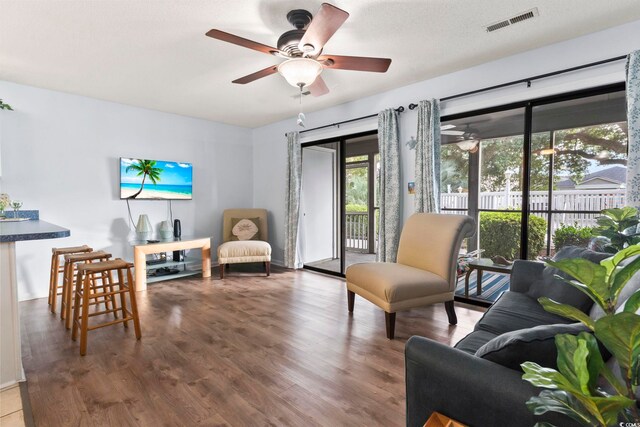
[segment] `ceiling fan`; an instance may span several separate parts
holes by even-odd
[[[450,124],[441,127],[441,135],[448,135],[457,137],[456,145],[463,151],[468,151],[474,154],[477,150],[480,139],[476,130],[472,129],[468,123],[464,131],[451,130],[457,126]]]
[[[312,96],[322,96],[330,91],[320,75],[324,68],[374,72],[387,72],[392,59],[384,58],[345,56],[323,54],[323,47],[349,16],[347,12],[327,3],[323,3],[314,18],[309,11],[300,9],[292,10],[287,14],[287,19],[295,28],[284,33],[279,37],[276,48],[250,40],[216,29],[209,30],[206,35],[216,39],[286,59],[278,65],[274,65],[237,79],[232,83],[241,84],[246,84],[278,72],[293,86],[301,88],[306,87]]]

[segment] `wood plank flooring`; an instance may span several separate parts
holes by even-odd
[[[74,343],[58,318],[48,311],[46,298],[21,303],[23,357],[31,403],[36,426],[305,426],[400,426],[405,425],[404,344],[411,335],[422,335],[451,345],[469,332],[482,314],[479,308],[456,305],[459,323],[456,327],[449,326],[443,304],[397,314],[396,340],[386,340],[383,311],[357,296],[354,315],[348,316],[344,280],[314,273],[274,268],[270,277],[255,273],[238,273],[233,269],[223,281],[215,277],[175,280],[150,285],[147,291],[137,293],[142,330],[142,341],[136,341],[132,325],[127,331],[120,325],[89,331],[87,357],[79,356],[79,343]]]

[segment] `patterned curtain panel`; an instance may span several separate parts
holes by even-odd
[[[635,51],[628,55],[627,68],[626,90],[627,106],[628,136],[628,157],[626,186],[627,196],[627,205],[636,207],[640,207],[640,51]]]
[[[377,261],[386,262],[395,262],[401,228],[400,214],[401,210],[400,202],[401,184],[399,153],[399,142],[398,113],[393,109],[388,109],[378,113],[378,135],[380,162],[379,185],[379,235],[377,257]]]
[[[414,202],[415,212],[439,212],[440,192],[440,151],[441,147],[440,134],[440,112],[439,101],[435,99],[419,101],[418,110],[418,119],[417,140],[415,158],[415,197]]]
[[[298,268],[297,257],[297,248],[299,224],[300,197],[301,187],[301,148],[298,132],[288,132],[287,136],[288,150],[286,196],[285,219],[285,234],[284,263],[286,268]]]

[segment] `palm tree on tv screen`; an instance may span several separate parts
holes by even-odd
[[[152,183],[155,184],[160,180],[160,175],[164,169],[156,167],[156,161],[150,160],[137,159],[137,163],[133,163],[126,168],[126,172],[132,170],[137,172],[137,176],[143,176],[142,181],[140,189],[135,193],[128,198],[136,198],[143,190],[146,178],[148,176]]]

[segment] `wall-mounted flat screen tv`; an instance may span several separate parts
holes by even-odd
[[[120,199],[179,200],[192,200],[192,186],[193,168],[191,163],[142,159],[128,158],[122,157],[120,161]]]

